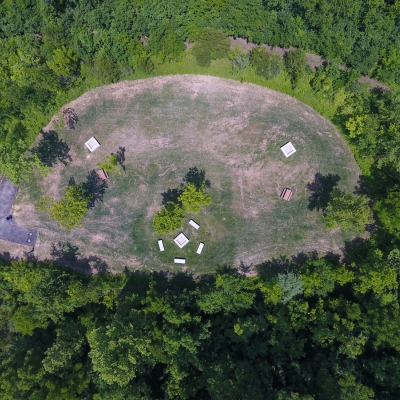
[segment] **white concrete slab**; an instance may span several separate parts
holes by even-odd
[[[185,264],[186,260],[183,258],[174,258],[174,263],[183,264]]]
[[[176,243],[179,248],[183,248],[188,242],[189,244],[189,240],[183,232],[182,232],[174,239],[175,245]]]
[[[292,155],[296,152],[296,150],[291,142],[288,142],[280,148],[283,153],[284,154],[286,158]]]
[[[195,228],[196,230],[199,229],[200,225],[198,225],[195,221],[191,219],[189,222],[189,224]]]
[[[85,141],[85,146],[92,152],[96,150],[99,146],[100,148],[100,144],[94,136],[93,135],[86,143]]]
[[[159,248],[160,251],[164,251],[165,250],[164,247],[163,240],[159,239],[161,240],[158,240],[158,244]]]

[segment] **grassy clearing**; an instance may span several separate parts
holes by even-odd
[[[338,251],[351,236],[340,231],[324,232],[320,213],[307,209],[309,193],[305,185],[313,180],[316,173],[340,175],[340,188],[352,192],[357,183],[359,169],[346,143],[331,124],[308,107],[292,98],[261,87],[218,78],[185,75],[161,77],[117,84],[95,89],[70,104],[78,114],[79,120],[76,131],[59,131],[59,136],[69,144],[72,161],[66,166],[57,164],[46,179],[34,176],[20,188],[14,213],[26,225],[40,230],[40,243],[35,252],[41,258],[49,257],[52,246],[60,241],[68,241],[78,247],[82,256],[96,255],[105,259],[118,272],[122,267],[182,270],[182,266],[173,264],[174,256],[188,259],[184,269],[196,273],[213,272],[218,264],[249,265],[282,255],[294,255],[302,251]],[[125,172],[122,176],[112,175],[103,199],[93,211],[89,211],[82,226],[67,234],[54,222],[37,213],[33,207],[44,192],[59,198],[72,176],[78,183],[85,180],[89,171],[108,154],[117,152],[120,147],[125,147]],[[212,205],[196,215],[187,215],[181,230],[167,235],[158,236],[152,226],[152,215],[161,205],[163,192],[178,187],[191,166],[204,169],[211,184]],[[278,148],[290,139],[298,152],[287,160]],[[102,145],[95,153],[89,154],[83,143],[94,134]],[[181,231],[189,237],[190,243],[180,250],[173,242],[173,238]],[[295,193],[289,203],[278,198],[283,187],[290,187]],[[187,223],[191,217],[201,225],[197,232]],[[195,254],[200,241],[206,243],[202,255]],[[162,237],[166,252],[159,252],[157,242]],[[226,70],[222,62],[213,64],[210,68]],[[172,72],[165,66],[157,74]]]

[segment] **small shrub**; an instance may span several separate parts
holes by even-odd
[[[119,77],[119,71],[117,66],[115,62],[112,58],[108,57],[102,57],[95,60],[94,66],[94,70],[96,77],[105,83],[112,83],[117,81]]]
[[[199,66],[204,67],[209,67],[211,63],[211,54],[210,50],[206,46],[199,43],[196,43],[192,50],[196,60],[196,62]]]
[[[96,164],[98,167],[103,169],[108,172],[112,173],[117,172],[115,173],[119,174],[123,173],[119,170],[118,160],[117,159],[117,155],[115,154],[111,154],[113,155],[107,156],[105,157],[105,161],[102,163],[98,163]]]
[[[250,64],[250,55],[249,53],[245,53],[238,45],[230,54],[229,59],[231,60],[232,64],[232,68],[235,73],[241,70],[245,70]]]
[[[272,79],[281,73],[283,68],[283,62],[280,56],[272,54],[265,49],[261,47],[255,47],[250,53],[250,61],[253,66],[256,70],[257,74],[264,77],[268,79]]]
[[[151,57],[145,56],[141,56],[137,61],[137,69],[141,72],[146,74],[149,75],[154,71],[154,64],[150,58]]]

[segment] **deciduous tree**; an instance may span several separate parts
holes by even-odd
[[[205,182],[199,190],[194,183],[187,183],[182,193],[178,198],[182,205],[185,211],[195,212],[199,212],[201,207],[205,207],[211,203],[211,197],[206,191],[205,186]]]
[[[369,200],[367,196],[363,195],[354,197],[341,191],[335,186],[332,193],[332,197],[326,208],[326,213],[323,217],[326,229],[333,229],[339,226],[346,231],[355,231],[361,233],[365,231],[365,225],[373,222],[373,216],[371,208],[369,206]]]
[[[63,227],[68,231],[73,229],[75,227],[81,225],[81,222],[84,217],[87,210],[90,199],[85,193],[84,189],[80,186],[69,186],[66,190],[60,201],[57,201],[48,196],[43,197],[40,201],[37,207],[39,211],[49,213],[49,218],[56,220]]]

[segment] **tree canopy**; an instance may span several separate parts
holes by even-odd
[[[259,266],[258,277],[248,278],[226,267],[206,280],[179,274],[170,278],[158,273],[139,273],[116,275],[104,274],[85,276],[63,269],[48,261],[36,263],[21,261],[3,264],[0,270],[0,288],[2,295],[0,314],[12,328],[12,336],[4,334],[8,327],[2,327],[3,338],[0,356],[0,392],[3,399],[26,398],[129,398],[230,399],[235,398],[264,399],[267,392],[271,399],[382,399],[395,398],[399,390],[398,367],[400,350],[399,325],[398,269],[392,264],[394,257],[388,258],[368,243],[361,251],[366,255],[363,261],[356,262],[357,255],[347,254],[350,264],[343,264],[331,258],[315,260],[312,256],[304,257],[302,263],[287,261],[285,269],[278,273],[272,273],[273,259],[269,265]]]
[[[68,231],[80,225],[88,208],[89,203],[91,199],[87,195],[82,187],[73,185],[67,188],[66,187],[64,196],[58,201],[48,196],[44,196],[39,203],[37,208],[41,212],[49,213],[49,218],[53,219]]]

